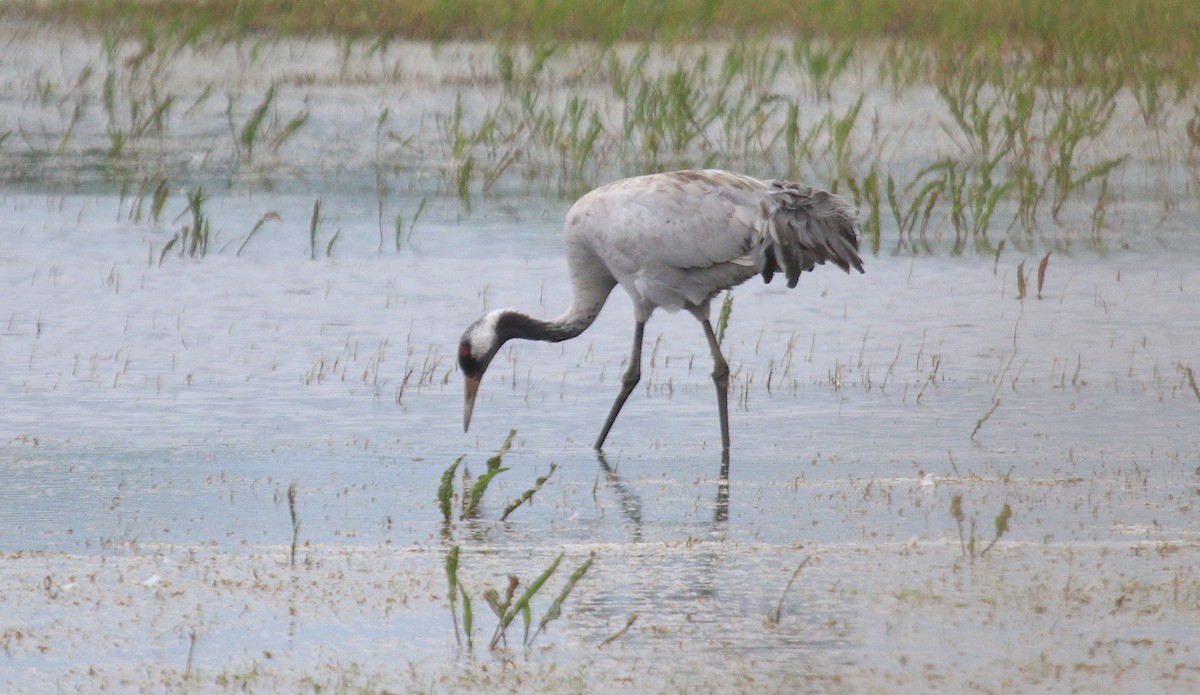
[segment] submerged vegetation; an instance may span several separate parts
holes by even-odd
[[[509,573],[503,595],[495,587],[484,590],[483,597],[496,617],[497,623],[489,643],[489,650],[509,649],[508,628],[519,615],[522,619],[524,628],[521,644],[528,649],[549,623],[561,617],[562,607],[576,584],[586,573],[594,561],[594,555],[585,560],[566,580],[559,592],[546,609],[531,635],[532,617],[532,600],[557,570],[566,553],[561,553],[518,596],[516,592],[521,582],[517,575]],[[474,645],[474,612],[469,594],[459,578],[460,545],[454,545],[447,553],[445,568],[449,587],[448,595],[456,641],[460,647],[465,643],[467,650],[472,650]],[[458,604],[461,600],[462,605],[460,634]]]
[[[594,553],[569,576],[557,595],[545,610],[532,634],[532,600],[557,570],[566,553],[562,551],[544,570],[517,595],[522,580],[514,573],[507,574],[506,587],[503,592],[491,587],[481,594],[498,621],[488,646],[492,650],[509,647],[507,629],[519,615],[523,620],[524,628],[521,644],[528,648],[549,623],[561,617],[562,606],[578,581],[583,577],[594,561]],[[443,538],[448,540],[452,535],[454,497],[459,497],[461,510],[458,521],[477,521],[480,517],[480,504],[493,479],[510,468],[502,467],[502,460],[511,448],[516,431],[511,430],[495,454],[488,459],[485,472],[468,485],[468,474],[463,466],[462,493],[457,495],[454,490],[454,479],[466,456],[459,456],[442,474],[436,496],[443,522]],[[456,543],[447,550],[444,565],[448,583],[448,598],[456,643],[470,651],[474,646],[474,611],[471,597],[459,576],[461,545]],[[508,503],[498,519],[503,523],[513,511],[530,500],[558,467],[552,463],[548,472],[536,480],[535,484],[518,498]]]
[[[485,472],[472,481],[465,465],[461,470],[462,490],[456,494],[454,487],[454,480],[466,456],[459,456],[442,474],[436,498],[443,518],[444,531],[449,533],[453,520],[453,510],[455,497],[459,500],[460,511],[457,521],[477,520],[480,516],[480,504],[493,479],[510,469],[502,466],[502,460],[511,448],[516,431],[511,430],[495,455],[487,459]],[[558,467],[552,463],[546,474],[537,478],[532,487],[526,490],[517,498],[510,501],[504,508],[499,517],[500,522],[506,521],[510,514],[523,504],[530,502],[533,496],[546,482]]]

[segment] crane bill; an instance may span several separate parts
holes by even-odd
[[[464,411],[463,418],[464,432],[468,431],[473,411],[474,404],[480,383],[480,379],[469,377],[464,377]]]

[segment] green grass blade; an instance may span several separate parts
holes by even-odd
[[[1037,271],[1037,298],[1041,301],[1046,271],[1047,271],[1048,263],[1051,254],[1049,251],[1040,261]]]
[[[160,267],[168,253],[181,238],[177,235],[167,241],[160,253],[158,263]]]
[[[235,254],[238,258],[251,240],[264,225],[269,221],[278,221],[282,219],[280,215],[274,211],[270,211],[266,213],[257,221],[239,247]]]
[[[528,587],[506,612],[502,618],[491,643],[491,648],[495,649],[499,641],[506,631],[508,627],[518,614],[524,615],[528,629],[530,610],[529,603],[532,598],[555,571],[566,553],[560,553],[547,569],[532,583]]]
[[[311,260],[316,260],[317,256],[316,251],[316,244],[317,228],[320,218],[321,201],[318,197],[314,202],[313,210],[310,222],[310,232],[309,236],[310,246],[310,256]]]
[[[447,576],[450,600],[453,602],[458,584],[457,575],[460,553],[460,546],[454,544],[448,552],[445,561],[445,569]]]
[[[326,246],[325,253],[326,257],[332,257],[332,251],[336,243],[340,239],[341,233],[340,227],[330,239]]]
[[[487,462],[487,470],[491,470],[499,468],[502,458],[511,448],[512,442],[518,431],[512,428],[496,454],[489,458]]]
[[[269,148],[272,152],[278,151],[283,144],[287,141],[307,122],[310,115],[308,111],[306,110],[300,112],[288,121],[275,137],[271,141]]]
[[[471,516],[476,510],[492,479],[496,476],[510,469],[499,467],[490,469],[476,480],[469,493],[468,500],[460,516],[461,521]]]
[[[963,522],[965,519],[965,515],[962,509],[962,503],[963,495],[961,493],[952,495],[950,513],[955,520],[957,525],[960,538],[960,548],[964,557],[966,556],[966,547],[963,529]]]
[[[502,458],[510,450],[513,439],[517,432],[514,428],[509,433],[496,454],[489,458],[487,462],[487,471],[476,480],[470,491],[460,519],[461,521],[474,513],[488,486],[494,477],[508,470],[501,467]]]
[[[532,620],[532,613],[530,605],[527,603],[520,607],[520,612],[522,616],[524,629],[523,632],[523,643],[528,644],[529,638],[529,631]]]
[[[562,606],[575,585],[586,573],[594,561],[594,553],[572,573],[564,586],[540,620],[538,626],[533,635],[526,641],[526,646],[530,645],[542,631],[548,623],[560,617]]]
[[[273,83],[269,88],[263,99],[254,109],[239,133],[239,144],[247,156],[251,156],[255,142],[275,96],[276,87]]]
[[[504,610],[500,602],[499,593],[495,588],[487,588],[483,595],[485,601],[497,617],[502,619]]]
[[[460,547],[455,545],[448,551],[445,562],[445,569],[447,577],[449,590],[448,595],[455,634],[456,642],[460,647],[462,643],[457,616],[456,603],[458,584],[457,572],[459,561]]]
[[[458,588],[462,599],[463,609],[462,621],[468,649],[473,648],[473,614],[471,600],[464,586],[459,583]]]
[[[732,311],[733,299],[732,293],[727,291],[724,297],[718,320],[717,332],[716,336],[718,345],[722,344],[725,333],[728,326]]]
[[[1009,503],[1005,501],[999,514],[994,518],[995,532],[995,537],[980,553],[981,559],[1009,529],[1009,523],[1013,514]]]
[[[161,179],[155,188],[152,197],[152,202],[150,214],[150,218],[153,222],[157,222],[161,215],[162,210],[165,205],[169,193],[169,189],[166,179]]]
[[[995,399],[987,412],[976,421],[974,428],[971,433],[970,438],[973,440],[978,432],[982,427],[998,408],[1001,402],[1001,399]]]
[[[437,499],[439,507],[442,513],[444,522],[449,524],[451,517],[454,476],[458,467],[465,457],[465,455],[461,455],[443,472],[437,494]]]
[[[778,625],[782,616],[782,608],[787,596],[800,573],[813,559],[810,554],[801,561],[791,575],[787,583],[775,609],[768,612],[767,621],[767,625],[773,627]]]
[[[550,468],[547,474],[536,479],[534,487],[527,490],[517,499],[510,502],[505,508],[500,518],[500,521],[505,521],[511,512],[530,499],[543,485],[549,478],[557,468],[557,464],[551,463]]]
[[[598,649],[606,646],[614,642],[624,636],[640,616],[636,613],[630,615],[625,625],[615,633],[608,637],[597,646]]]

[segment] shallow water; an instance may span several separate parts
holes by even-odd
[[[420,177],[393,181],[382,226],[368,156],[300,146],[296,175],[275,173],[273,185],[231,183],[201,166],[216,238],[206,259],[158,258],[186,203],[173,195],[159,223],[130,222],[133,201],[83,174],[77,187],[39,168],[0,195],[3,220],[0,410],[0,583],[0,674],[10,692],[128,687],[222,690],[243,683],[253,689],[514,690],[531,681],[546,691],[924,690],[1010,683],[1025,691],[1148,689],[1187,692],[1195,686],[1200,586],[1196,579],[1200,395],[1193,386],[1200,248],[1184,234],[1141,240],[1128,250],[1051,255],[1043,287],[1017,300],[1016,262],[1035,268],[1041,252],[984,257],[869,256],[862,277],[820,268],[792,291],[752,281],[737,290],[725,349],[734,373],[729,480],[723,484],[709,359],[700,329],[689,316],[658,314],[648,326],[643,379],[599,458],[590,448],[617,388],[633,329],[628,299],[618,291],[590,331],[562,345],[513,344],[496,359],[483,386],[470,434],[461,433],[461,387],[452,352],[462,328],[486,309],[508,305],[556,316],[569,291],[559,232],[565,201],[521,192],[477,200],[470,210],[434,194]],[[560,552],[566,553],[552,590],[589,555],[596,560],[534,649],[488,655],[493,623],[479,596],[514,573],[527,584]],[[442,471],[459,456],[476,476],[511,428],[519,432],[478,518],[444,528],[434,497]],[[461,545],[463,583],[476,598],[476,661],[455,646],[442,561],[451,544]],[[956,494],[982,550],[1004,503],[1013,509],[1009,532],[973,563],[949,509]],[[311,90],[306,106],[329,120],[350,93],[373,104],[371,95],[346,87]],[[387,220],[400,209],[411,217],[424,197],[430,205],[396,253]],[[559,466],[531,503],[498,523],[501,508],[553,465]],[[303,131],[318,142],[353,143],[360,118]],[[298,567],[287,565],[292,532],[285,490],[297,484]],[[317,260],[309,257],[309,220],[316,197],[324,207]],[[272,209],[280,214],[235,254],[253,224]],[[168,162],[190,147],[188,138],[164,144]],[[629,631],[600,648],[636,614]],[[340,229],[331,257],[320,253]]]

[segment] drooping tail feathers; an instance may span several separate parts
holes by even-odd
[[[848,272],[851,267],[863,273],[863,266],[859,253],[859,218],[852,206],[842,197],[817,188],[784,181],[771,181],[760,212],[759,225],[760,236],[755,251],[756,266],[765,281],[769,282],[775,272],[784,272],[789,289],[795,286],[801,273],[813,270],[816,264],[832,263]]]

